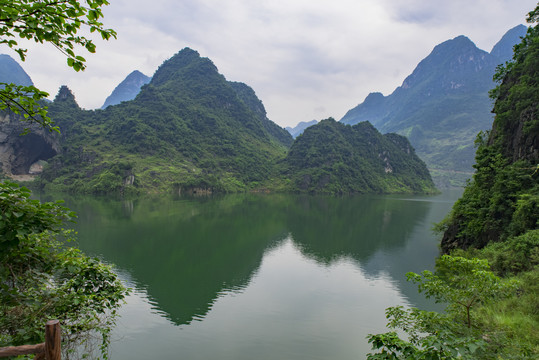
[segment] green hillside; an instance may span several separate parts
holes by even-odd
[[[41,176],[41,185],[49,189],[65,190],[90,193],[119,193],[145,191],[162,191],[173,187],[179,191],[215,192],[242,191],[256,188],[262,182],[271,177],[274,163],[285,156],[291,138],[283,128],[279,137],[274,136],[276,125],[270,127],[239,97],[235,86],[226,81],[209,59],[200,57],[197,52],[186,48],[161,65],[148,85],[144,87],[134,100],[108,107],[104,110],[86,111],[80,109],[69,89],[63,87],[49,108],[50,114],[62,131],[62,153],[54,158]]]
[[[290,180],[292,190],[301,192],[341,194],[348,193],[419,193],[436,191],[426,166],[416,155],[408,140],[402,136],[395,134],[381,135],[370,123],[365,122],[352,126],[342,124],[330,118],[308,128],[294,142],[284,162],[284,173]]]
[[[436,191],[425,165],[417,156],[406,138],[395,134],[381,135],[372,125],[365,123],[352,127],[328,120],[310,128],[294,141],[288,132],[268,119],[263,105],[251,88],[245,84],[227,81],[209,59],[201,57],[196,51],[186,48],[162,64],[147,85],[143,86],[135,99],[94,111],[81,110],[69,88],[63,86],[49,108],[49,114],[61,130],[57,155],[49,160],[37,182],[42,189],[95,194],[131,194],[153,192],[202,193],[257,191],[327,193],[430,193]]]

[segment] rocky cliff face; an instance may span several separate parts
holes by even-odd
[[[468,184],[462,197],[455,205],[450,216],[444,223],[445,230],[441,244],[442,250],[447,253],[456,248],[483,247],[492,242],[504,241],[536,229],[539,222],[539,174],[536,167],[539,162],[539,80],[537,69],[539,69],[539,27],[530,28],[521,44],[515,46],[514,62],[497,75],[504,80],[493,92],[497,95],[494,107],[495,118],[490,132],[478,144],[473,181]]]
[[[2,113],[0,116],[0,159],[2,172],[9,177],[25,175],[38,175],[42,170],[45,161],[56,155],[59,151],[59,137],[56,135],[45,130],[40,126],[21,121],[18,117],[11,113]],[[30,129],[30,133],[26,135],[21,135],[27,127]]]
[[[534,119],[536,122],[538,117],[537,102],[535,108],[530,107],[522,111],[517,122],[507,124],[502,128],[493,127],[492,134],[489,140],[489,145],[493,145],[496,138],[503,137],[503,154],[513,163],[519,160],[525,160],[532,163],[539,163],[539,133],[537,128],[535,131],[529,131],[528,126]]]
[[[59,137],[55,134],[50,133],[38,125],[30,122],[23,121],[22,117],[7,111],[2,111],[0,114],[0,171],[6,176],[14,178],[28,179],[42,172],[45,162],[59,152]],[[0,82],[7,83],[12,83],[25,86],[33,85],[32,80],[20,65],[12,58],[8,55],[0,55]],[[27,135],[21,135],[26,129],[30,130]]]

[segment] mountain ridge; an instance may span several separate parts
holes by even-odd
[[[212,192],[245,191],[270,177],[274,161],[286,154],[286,146],[264,127],[263,120],[243,100],[210,60],[202,57],[194,50],[187,48],[182,50],[161,65],[148,84],[143,87],[135,99],[101,110],[86,111],[66,102],[56,101],[49,106],[50,115],[60,127],[65,151],[53,159],[41,175],[41,186],[72,191],[80,187],[80,192],[105,193],[140,191],[162,191],[173,188],[181,192],[189,191]],[[290,137],[283,128],[281,133]]]
[[[488,96],[488,92],[494,85],[492,78],[497,65],[506,61],[476,47],[472,41],[464,36],[459,36],[435,46],[429,55],[421,61],[410,75],[388,97],[378,93],[372,93],[367,96],[364,102],[349,110],[340,121],[346,124],[353,124],[363,121],[369,121],[383,133],[394,132],[408,137],[418,154],[427,164],[434,176],[438,186],[443,187],[454,185],[460,186],[473,171],[474,155],[474,139],[478,132],[489,129],[493,118],[491,114],[492,103]],[[505,54],[502,50],[510,45],[507,40],[515,39],[527,27],[517,26],[509,31],[494,47],[498,53]],[[466,177],[455,180],[459,173],[466,173]],[[443,176],[447,172],[451,173],[451,177]]]
[[[306,121],[302,122],[300,122],[294,127],[286,127],[285,129],[291,134],[294,139],[296,138],[303,133],[305,129],[309,127],[318,123],[318,121],[316,120],[312,120],[307,122]]]
[[[210,59],[202,57],[194,50],[185,48],[164,62],[134,99],[104,109],[86,110],[80,108],[71,90],[63,85],[49,108],[49,114],[60,128],[61,134],[56,136],[58,152],[41,159],[31,146],[27,152],[29,158],[48,162],[37,181],[38,187],[50,191],[62,191],[99,194],[136,194],[142,192],[155,192],[198,193],[260,191],[326,193],[331,194],[377,192],[431,192],[435,191],[425,166],[402,174],[400,168],[414,168],[410,155],[413,151],[407,140],[397,135],[382,135],[369,124],[361,125],[365,130],[345,134],[345,126],[332,121],[310,127],[309,132],[294,143],[290,134],[267,118],[264,106],[252,88],[242,83],[228,81],[218,70]],[[312,181],[315,187],[303,187],[296,179],[325,174],[335,166],[340,171],[330,175],[323,187],[317,179]],[[331,138],[334,133],[340,133],[343,141],[335,145],[327,141],[309,142],[309,138]],[[316,157],[309,156],[305,159],[294,157],[302,147],[308,147]],[[379,151],[355,151],[354,147]],[[419,173],[426,174],[427,178],[417,180]],[[331,156],[345,160],[333,163]],[[329,159],[325,153],[327,146],[331,150]],[[350,165],[345,163],[347,158],[353,160]],[[287,152],[290,145],[296,150]]]

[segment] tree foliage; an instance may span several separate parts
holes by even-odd
[[[85,256],[78,249],[64,245],[66,240],[73,240],[75,233],[64,229],[65,222],[74,218],[74,214],[57,202],[41,202],[30,198],[30,191],[13,183],[3,181],[0,185],[0,247],[0,321],[0,346],[15,345],[43,342],[43,324],[50,319],[59,319],[62,325],[62,337],[64,353],[66,358],[91,355],[106,357],[112,327],[115,322],[117,309],[121,304],[127,291],[111,268],[96,259]],[[93,339],[97,334],[100,339],[97,343]],[[95,354],[95,350],[100,350],[99,355]]]
[[[88,29],[92,33],[97,33],[104,41],[117,36],[114,30],[105,28],[100,20],[103,16],[102,7],[109,4],[107,0],[42,0],[38,1],[30,0],[0,1],[0,44],[6,45],[17,53],[22,61],[26,60],[27,50],[19,44],[18,39],[32,40],[38,43],[49,43],[66,56],[68,66],[72,67],[75,71],[84,70],[86,59],[79,54],[79,47],[91,53],[95,52],[96,47],[92,39],[79,33],[82,28]],[[21,114],[24,119],[36,122],[48,129],[58,131],[47,114],[47,109],[40,101],[49,95],[45,92],[40,90],[33,86],[18,86],[14,84],[0,83],[0,109],[7,109],[17,114]]]
[[[0,239],[0,250],[7,251],[19,245],[21,241],[32,235],[41,233],[45,231],[57,231],[63,222],[71,220],[74,216],[74,213],[68,211],[68,209],[61,206],[61,201],[54,203],[41,203],[37,200],[30,199],[30,193],[24,188],[20,189],[10,182],[0,183],[0,232],[2,236]]]
[[[446,310],[456,315],[462,313],[461,320],[468,328],[472,328],[472,311],[476,306],[503,296],[508,289],[513,289],[512,285],[504,284],[490,269],[488,261],[475,258],[471,259],[443,255],[437,262],[437,272],[433,273],[427,270],[423,271],[421,275],[413,273],[407,273],[407,279],[417,284],[420,292],[424,292],[427,298],[433,298],[438,302],[449,304]]]
[[[128,292],[111,268],[98,260],[85,256],[76,248],[67,246],[65,242],[74,239],[74,233],[63,228],[65,222],[74,219],[74,214],[62,206],[61,202],[51,203],[31,199],[29,190],[5,180],[0,186],[0,346],[17,345],[44,341],[43,324],[50,319],[57,319],[61,321],[64,358],[80,357],[85,358],[95,353],[93,338],[98,335],[99,358],[106,358],[111,330],[116,318],[116,310]],[[98,33],[106,40],[117,35],[113,30],[105,29],[99,19],[103,16],[101,7],[109,3],[105,0],[61,0],[57,1],[47,0],[0,1],[0,42],[17,52],[21,60],[25,60],[27,50],[19,45],[17,38],[51,44],[66,56],[68,65],[77,71],[84,69],[85,59],[79,55],[77,47],[82,47],[91,53],[95,52],[95,46],[91,39],[77,34],[82,27]],[[0,109],[23,115],[23,119],[35,122],[48,129],[58,131],[47,114],[47,109],[41,101],[49,95],[33,86],[25,86],[0,83]]]
[[[472,315],[478,306],[509,296],[515,291],[517,285],[515,281],[505,281],[491,272],[487,260],[473,259],[445,255],[438,259],[436,272],[425,271],[421,274],[407,273],[408,280],[418,284],[419,291],[436,300],[447,305],[444,313],[425,311],[414,308],[407,310],[400,306],[388,308],[386,312],[390,329],[399,329],[407,334],[407,340],[401,339],[397,333],[393,331],[385,334],[369,335],[369,341],[379,353],[367,355],[368,359],[478,359],[491,359],[503,353],[504,336],[482,327],[480,321],[475,321]],[[489,337],[489,342],[484,340]]]

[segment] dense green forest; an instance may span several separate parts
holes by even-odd
[[[539,359],[539,125],[539,26],[530,27],[521,43],[515,47],[513,61],[499,67],[494,79],[500,83],[490,94],[494,100],[495,117],[491,131],[479,134],[476,141],[476,173],[446,219],[436,226],[443,235],[441,244],[444,255],[438,259],[435,273],[426,270],[421,274],[408,273],[408,279],[418,284],[419,290],[439,302],[446,304],[446,311],[442,313],[396,307],[386,310],[390,328],[403,330],[410,336],[404,341],[395,331],[371,336],[369,340],[378,353],[368,355],[368,359],[451,359],[455,358],[478,359]],[[539,5],[529,14],[528,22],[537,23],[539,19]]]
[[[41,178],[41,184],[46,188],[91,193],[125,193],[143,191],[169,191],[171,187],[180,190],[224,192],[245,191],[272,177],[273,163],[284,156],[292,140],[290,135],[265,118],[265,114],[255,113],[257,104],[250,104],[251,88],[227,82],[209,59],[201,58],[198,53],[190,49],[184,49],[163,64],[134,100],[94,111],[81,111],[68,88],[62,88],[49,109],[50,115],[62,131],[62,152],[51,161]]]
[[[409,142],[403,137],[393,134],[382,135],[368,123],[352,127],[329,121],[314,126],[295,141],[288,132],[268,119],[263,105],[251,88],[243,83],[227,81],[209,59],[201,57],[196,51],[185,48],[161,65],[148,84],[143,87],[135,99],[101,110],[89,111],[80,109],[71,91],[64,85],[49,107],[49,114],[61,131],[59,154],[49,160],[37,183],[42,189],[84,193],[124,195],[153,192],[206,193],[256,191],[274,191],[321,193],[431,193],[436,191],[425,165],[415,154]]]
[[[395,134],[381,135],[369,122],[363,122],[353,126],[342,124],[330,118],[308,128],[294,142],[285,160],[285,176],[290,179],[292,188],[303,192],[320,193],[431,193],[436,190],[425,164],[417,156],[409,142],[405,137]]]

